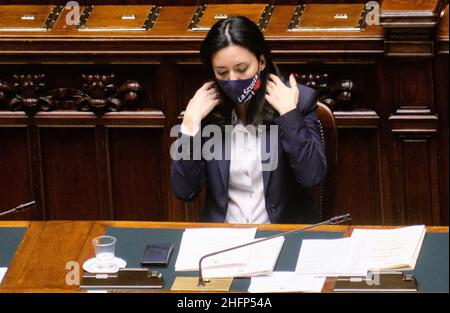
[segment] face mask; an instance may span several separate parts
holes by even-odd
[[[242,104],[250,100],[254,96],[256,92],[260,87],[260,74],[258,71],[252,78],[243,80],[216,80],[221,87],[224,92],[237,104]]]

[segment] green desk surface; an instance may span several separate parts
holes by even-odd
[[[167,229],[121,228],[111,227],[107,229],[106,234],[117,238],[116,255],[127,261],[127,267],[141,267],[140,263],[145,245],[153,242],[157,243],[166,242],[171,242],[174,246],[174,250],[169,263],[167,267],[157,267],[151,268],[161,272],[166,281],[164,289],[169,290],[176,276],[196,276],[198,272],[174,272],[174,266],[177,258],[182,236],[184,229]],[[449,237],[448,233],[427,233],[423,243],[420,255],[414,273],[419,283],[419,290],[422,292],[449,292]],[[343,232],[303,232],[291,236],[286,239],[275,267],[274,271],[295,271],[298,256],[301,245],[302,239],[325,239],[342,238]],[[231,287],[231,291],[245,291],[249,289],[250,279],[244,278],[236,278]],[[256,237],[266,237],[278,233],[277,231],[258,231]]]
[[[159,268],[157,267],[151,268],[161,272],[166,281],[164,289],[169,290],[173,283],[175,276],[196,276],[199,272],[175,272],[174,268],[178,253],[184,229],[154,229],[132,228],[116,228],[112,227],[107,230],[106,234],[117,238],[116,251],[116,256],[123,258],[127,261],[127,267],[141,267],[140,263],[145,245],[152,242],[160,243],[165,242],[171,242],[175,247],[168,266]],[[284,243],[274,270],[277,271],[294,271],[297,263],[297,257],[299,253],[302,239],[323,239],[342,238],[343,232],[303,232],[291,236],[286,239]],[[247,291],[251,280],[246,278],[235,278],[231,287],[231,291]],[[272,231],[258,231],[256,237],[266,237],[280,232]]]
[[[0,267],[8,267],[11,261],[15,254],[17,248],[22,240],[27,229],[26,227],[0,227]]]
[[[449,233],[427,233],[424,239],[421,250],[415,269],[413,273],[419,283],[419,291],[426,292],[449,292]]]

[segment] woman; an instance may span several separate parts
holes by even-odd
[[[206,185],[206,199],[201,221],[214,222],[261,224],[266,223],[313,223],[319,219],[318,209],[313,207],[306,188],[316,185],[322,180],[326,172],[326,159],[320,138],[316,112],[316,94],[314,90],[297,83],[292,73],[288,83],[284,83],[266,45],[263,35],[255,23],[245,17],[237,16],[218,21],[210,30],[201,46],[200,52],[202,61],[211,80],[198,89],[186,108],[177,143],[188,142],[192,150],[187,158],[173,158],[171,172],[172,185],[176,196],[183,201],[191,201]],[[227,147],[226,143],[231,140],[230,151],[226,155],[220,152],[218,158],[192,158],[193,153],[200,151],[202,146],[191,145],[198,137],[203,147],[211,138],[203,138],[202,128],[215,124],[223,131],[219,141],[215,138],[213,150],[221,151]],[[264,158],[264,147],[269,151],[269,158]]]

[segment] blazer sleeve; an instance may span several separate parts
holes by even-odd
[[[320,137],[320,132],[316,113],[317,105],[317,94],[314,89],[298,84],[300,95],[298,103],[296,108],[276,118],[275,122],[279,127],[281,142],[282,147],[288,156],[290,167],[294,170],[296,181],[305,187],[311,187],[319,183],[324,177],[326,173],[327,165],[325,153]]]
[[[185,153],[187,157],[178,159],[172,158],[171,169],[171,185],[176,197],[183,201],[192,201],[202,189],[206,182],[205,165],[201,157],[198,159],[194,158],[194,153],[193,148],[198,148],[201,152],[201,147],[194,147],[193,143],[194,141],[194,137],[201,136],[199,130],[195,136],[191,136],[186,134],[180,133],[177,139],[178,143],[176,143],[177,146],[188,149]],[[197,138],[199,143],[201,138]]]

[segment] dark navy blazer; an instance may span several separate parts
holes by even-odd
[[[298,104],[296,108],[275,119],[275,123],[278,127],[277,137],[273,142],[277,142],[278,167],[271,171],[263,171],[263,178],[266,208],[271,223],[313,223],[319,221],[319,209],[315,207],[310,197],[309,187],[316,185],[324,178],[327,166],[326,159],[320,136],[316,113],[317,105],[316,93],[314,89],[298,84],[300,95]],[[207,222],[225,222],[228,205],[228,191],[230,162],[229,158],[206,160],[202,159],[198,160],[187,159],[173,160],[171,168],[171,181],[176,197],[183,201],[192,201],[206,184],[206,198],[201,220]],[[267,128],[267,146],[266,151],[274,151],[270,147],[270,137],[274,135]],[[193,142],[193,137],[180,133],[178,139]],[[195,136],[201,136],[199,131]],[[270,158],[274,157],[273,153]]]

